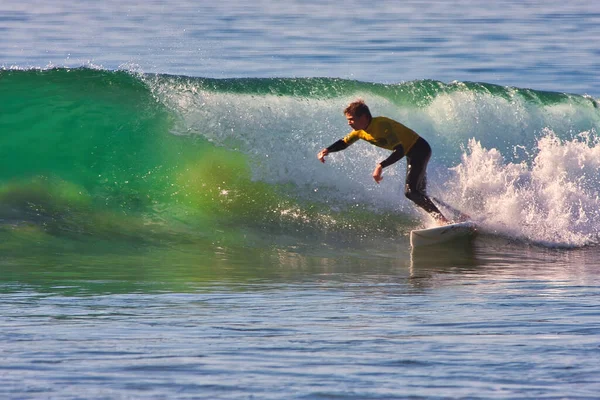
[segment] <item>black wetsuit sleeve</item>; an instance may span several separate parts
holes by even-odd
[[[404,157],[404,150],[402,145],[401,144],[397,146],[396,146],[393,151],[391,155],[386,159],[384,161],[380,162],[380,165],[384,168],[395,163]]]
[[[337,152],[346,149],[349,145],[345,143],[342,139],[340,139],[328,147],[327,148],[327,149],[330,153],[335,152]]]

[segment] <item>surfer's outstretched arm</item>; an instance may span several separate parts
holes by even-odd
[[[342,139],[340,139],[328,147],[320,151],[317,156],[319,160],[323,163],[325,162],[325,158],[329,153],[336,152],[346,149],[349,145]]]

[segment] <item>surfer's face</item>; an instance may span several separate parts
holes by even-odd
[[[354,130],[363,130],[367,128],[369,124],[368,115],[364,114],[359,117],[355,117],[354,115],[347,113],[346,116],[348,123],[349,126]]]

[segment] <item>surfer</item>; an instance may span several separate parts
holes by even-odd
[[[362,139],[376,146],[393,151],[389,157],[377,164],[372,175],[377,184],[383,179],[382,174],[383,169],[395,163],[405,156],[407,160],[407,167],[405,185],[405,196],[427,212],[441,225],[450,223],[426,194],[426,168],[431,155],[431,149],[428,142],[411,129],[392,119],[380,116],[372,117],[369,109],[363,100],[358,100],[349,104],[344,111],[348,124],[353,130],[349,134],[318,153],[317,157],[324,164],[327,154],[343,150],[358,140]]]

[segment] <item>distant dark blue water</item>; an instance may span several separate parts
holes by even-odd
[[[265,0],[248,3],[240,1],[207,2],[179,1],[170,3],[159,1],[139,2],[135,1],[73,2],[59,0],[45,5],[29,2],[4,2],[0,7],[0,66],[76,66],[89,63],[111,69],[134,66],[144,71],[210,77],[296,77],[319,76],[346,78],[364,81],[393,83],[418,79],[473,81],[537,89],[600,96],[600,88],[597,77],[599,50],[595,40],[600,34],[600,10],[595,3],[583,0],[568,1],[506,0],[490,2],[478,0],[380,2],[370,3],[354,0],[346,2],[288,0],[276,2]]]
[[[11,399],[251,399],[506,399],[596,399],[600,390],[600,158],[599,63],[600,5],[587,1],[324,2],[320,1],[175,1],[25,1],[0,3],[0,260],[0,397]],[[429,223],[401,194],[404,162],[386,172],[384,183],[375,186],[370,175],[378,150],[360,143],[320,165],[315,152],[348,132],[342,106],[359,95],[377,112],[401,120],[428,138],[434,150],[429,177],[431,191],[474,216],[481,230],[473,240],[411,251],[409,231]]]

